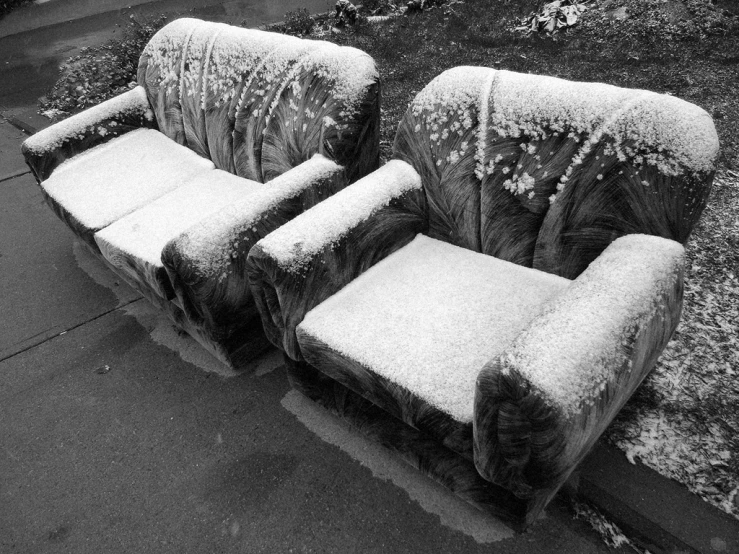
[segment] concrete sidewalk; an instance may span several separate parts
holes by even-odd
[[[410,552],[591,553],[612,552],[585,523],[573,519],[563,499],[556,499],[532,529],[518,537],[497,520],[479,513],[289,389],[279,353],[268,351],[243,375],[232,375],[95,259],[48,209],[20,154],[20,141],[47,121],[34,113],[39,82],[57,78],[51,67],[74,50],[58,51],[59,44],[78,46],[110,37],[127,12],[83,12],[71,23],[38,19],[43,25],[0,38],[0,57],[8,55],[2,47],[14,44],[15,57],[0,65],[0,152],[0,271],[4,288],[0,300],[0,498],[0,552]],[[569,486],[604,512],[650,552],[739,552],[739,523],[649,469],[629,464],[621,452],[599,445],[578,471]],[[250,2],[191,2],[222,16],[231,9],[258,9]],[[155,14],[169,2],[140,3]],[[53,1],[29,9],[63,4]]]

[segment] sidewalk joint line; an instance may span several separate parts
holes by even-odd
[[[103,317],[115,311],[125,307],[133,303],[144,299],[142,296],[117,306],[87,320],[74,325],[62,331],[44,339],[42,339],[18,351],[0,359],[0,363],[1,363],[11,358],[59,337],[80,327]]]
[[[25,170],[19,170],[18,172],[4,176],[0,177],[0,183],[2,183],[27,174],[31,174],[31,171],[27,169]]]

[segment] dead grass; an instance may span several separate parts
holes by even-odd
[[[739,336],[739,274],[739,174],[724,171],[715,181],[712,199],[688,245],[688,272],[686,276],[685,306],[680,326],[655,368],[609,429],[607,438],[626,452],[630,459],[636,458],[666,476],[676,479],[713,504],[739,517]]]

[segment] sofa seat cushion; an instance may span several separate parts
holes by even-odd
[[[161,260],[161,253],[167,243],[195,225],[206,225],[209,218],[261,189],[264,185],[220,170],[199,173],[189,179],[187,183],[129,214],[96,233],[93,237],[106,260],[135,282],[150,288],[160,296],[172,299],[174,291]]]
[[[309,312],[296,330],[301,349],[307,361],[334,379],[366,397],[409,424],[430,434],[460,454],[471,456],[473,408],[476,378],[485,363],[504,350],[551,299],[569,285],[569,280],[470,251],[419,234],[413,241],[374,266],[337,293]]]
[[[187,148],[177,144],[158,131],[149,129],[137,129],[84,152],[62,163],[41,185],[49,201],[60,216],[81,237],[95,248],[93,234],[117,220],[180,186],[196,174],[214,171],[214,163],[199,156]]]

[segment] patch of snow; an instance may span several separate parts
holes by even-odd
[[[269,212],[286,200],[296,196],[306,189],[342,170],[340,166],[317,153],[309,160],[263,185],[242,201],[236,202],[187,230],[177,240],[177,247],[182,254],[195,263],[203,274],[213,276],[221,275],[227,266],[238,245],[237,241],[240,234],[245,230],[253,227],[261,218],[269,216]]]
[[[478,124],[475,149],[476,174],[480,180],[495,170],[495,161],[484,159],[489,136],[543,140],[554,134],[564,134],[576,140],[585,139],[571,166],[561,178],[562,189],[572,170],[597,144],[605,143],[607,152],[636,165],[648,164],[656,167],[663,175],[674,176],[687,172],[703,173],[715,170],[719,146],[717,134],[711,117],[701,108],[672,96],[596,83],[573,82],[546,76],[523,74],[486,68],[463,66],[445,71],[425,87],[410,104],[413,115],[423,123],[415,126],[418,133],[423,125],[432,142],[438,146],[449,136],[453,142],[463,130]],[[515,195],[534,189],[534,182],[517,183],[513,178],[506,186]],[[462,158],[465,149],[448,153],[447,162],[455,163]],[[534,153],[532,145],[521,145],[530,154]],[[504,173],[510,168],[501,168]]]
[[[495,75],[495,71],[490,71],[486,77],[486,83],[481,89],[481,95],[479,101],[479,118],[477,138],[477,146],[475,158],[476,162],[476,168],[475,172],[478,179],[482,181],[485,175],[492,173],[495,161],[491,160],[486,168],[485,161],[485,151],[487,138],[489,115],[489,98],[491,93]]]
[[[101,123],[118,116],[137,114],[151,119],[151,110],[143,87],[138,86],[133,89],[42,130],[28,138],[24,143],[25,147],[34,154],[40,154],[48,152],[60,147],[64,142],[74,138],[83,138],[84,134],[92,130]]]
[[[307,314],[298,328],[324,342],[334,350],[408,390],[459,421],[467,423],[472,422],[476,378],[485,364],[505,349],[542,309],[545,304],[569,286],[571,280],[494,258],[418,234],[412,242],[381,261]]]
[[[650,235],[627,235],[616,240],[575,280],[565,293],[551,303],[544,312],[515,340],[511,349],[502,355],[501,361],[505,371],[515,368],[546,398],[567,414],[574,414],[585,404],[593,402],[612,378],[612,369],[614,362],[620,369],[622,362],[622,342],[629,334],[643,325],[662,308],[657,303],[665,291],[672,287],[684,263],[684,248],[677,242]]]
[[[196,174],[213,170],[214,165],[183,146],[177,144],[158,131],[147,129],[137,129],[75,156],[60,164],[49,178],[41,184],[47,193],[89,229],[100,229],[182,185],[188,179]]]
[[[377,211],[386,206],[394,199],[409,191],[421,189],[420,177],[410,165],[398,160],[392,160],[386,165],[320,203],[268,235],[258,242],[264,251],[274,258],[280,266],[291,271],[297,271],[316,253],[337,241],[359,223],[367,219]]]
[[[599,83],[573,82],[551,77],[502,71],[497,71],[491,97],[491,124],[501,136],[512,137],[529,136],[533,139],[541,138],[553,132],[567,133],[586,136],[585,152],[601,141],[606,141],[617,155],[637,161],[640,155],[646,163],[657,167],[664,175],[678,175],[684,172],[708,172],[714,170],[718,152],[718,137],[711,117],[698,106],[674,97],[643,90],[626,89]]]
[[[123,217],[95,234],[95,240],[105,253],[107,249],[102,246],[107,245],[115,250],[124,252],[154,266],[162,266],[161,255],[164,246],[171,240],[194,225],[205,226],[209,218],[252,195],[265,185],[217,170],[204,173],[198,173],[190,177],[186,183],[145,206]]]
[[[158,74],[156,86],[164,88],[168,95],[181,89],[181,77],[183,73],[185,60],[183,55],[191,36],[199,26],[204,25],[203,21],[191,18],[182,18],[169,23],[157,32],[150,40],[144,49],[141,57],[147,59],[148,74]]]

